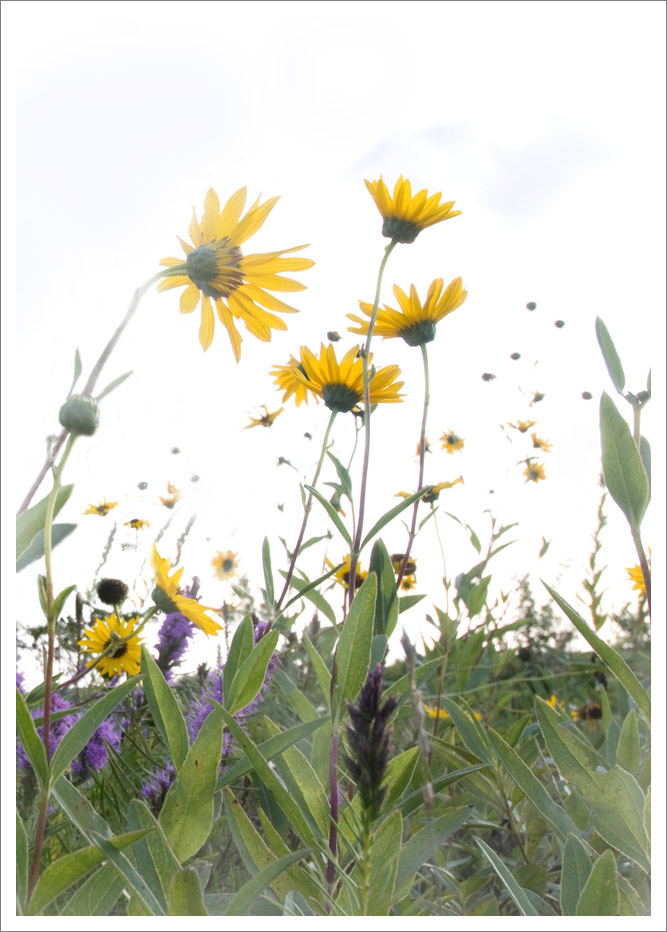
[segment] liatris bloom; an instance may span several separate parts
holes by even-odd
[[[192,246],[179,238],[188,261],[170,257],[161,260],[160,264],[171,267],[170,276],[159,283],[158,291],[185,286],[180,299],[180,313],[191,313],[201,301],[201,322],[199,337],[202,348],[206,351],[213,340],[215,325],[212,301],[215,305],[219,320],[227,330],[236,360],[240,360],[242,339],[233,319],[243,320],[249,332],[262,341],[271,341],[272,329],[287,330],[285,322],[270,311],[293,314],[297,309],[276,298],[270,291],[289,292],[302,290],[306,287],[293,279],[281,277],[280,273],[307,270],[315,264],[312,260],[301,257],[286,256],[306,247],[302,246],[265,253],[245,255],[240,248],[263,224],[279,199],[274,196],[261,205],[259,197],[241,218],[248,190],[244,187],[233,194],[222,209],[216,192],[211,188],[206,195],[201,224],[194,213],[189,229]]]
[[[156,647],[158,654],[156,662],[168,682],[171,683],[173,676],[173,668],[180,663],[188,646],[188,641],[194,636],[194,625],[180,612],[166,614],[159,631]],[[190,593],[186,590],[189,598]]]
[[[458,216],[461,212],[452,210],[455,201],[440,203],[441,193],[433,194],[430,198],[426,189],[420,190],[413,198],[410,181],[400,176],[395,186],[392,197],[381,175],[379,181],[372,182],[365,180],[366,186],[383,218],[382,232],[384,236],[401,243],[412,243],[423,229],[434,224]]]
[[[356,785],[365,818],[369,824],[379,816],[386,791],[382,784],[385,777],[389,756],[389,742],[390,736],[387,726],[388,720],[398,701],[392,696],[381,706],[382,686],[382,667],[379,663],[373,672],[369,673],[356,705],[348,703],[347,707],[353,724],[346,729],[351,755],[343,758]]]
[[[108,762],[108,754],[107,745],[111,747],[116,751],[120,751],[121,735],[113,719],[109,718],[99,726],[85,747],[71,765],[72,772],[87,773],[104,769]]]
[[[165,768],[157,768],[155,772],[150,776],[140,790],[141,795],[150,802],[154,814],[159,812],[167,792],[174,781],[176,775],[174,767],[171,761],[165,761]]]

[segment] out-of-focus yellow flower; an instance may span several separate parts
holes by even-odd
[[[363,364],[361,358],[356,358],[359,347],[352,347],[338,363],[333,345],[326,346],[321,344],[319,360],[307,347],[301,347],[301,369],[294,369],[294,374],[305,386],[323,399],[326,406],[335,412],[351,412],[363,399]],[[402,397],[398,393],[404,383],[395,381],[400,374],[400,368],[395,365],[390,365],[377,370],[369,380],[370,404],[402,402]]]
[[[424,445],[424,454],[432,452],[430,444],[427,437],[425,438]],[[415,457],[419,458],[421,457],[422,449],[421,441],[417,444]]]
[[[564,701],[558,701],[556,695],[552,694],[548,700],[546,700],[547,704],[551,706],[554,709],[556,709],[556,706],[564,707]]]
[[[128,526],[136,530],[140,530],[144,528],[150,526],[150,522],[146,520],[136,518],[124,523],[124,526]]]
[[[366,186],[383,218],[382,232],[384,236],[402,243],[412,243],[423,229],[440,222],[458,216],[462,211],[453,211],[454,201],[440,203],[441,193],[434,194],[429,197],[427,190],[423,189],[413,196],[410,181],[400,176],[395,186],[392,197],[381,175],[379,181],[365,181]]]
[[[114,508],[118,506],[118,502],[107,502],[105,498],[102,503],[95,505],[90,504],[84,513],[84,515],[91,514],[104,517]]]
[[[633,584],[632,589],[640,591],[640,597],[645,597],[646,593],[646,589],[645,582],[641,567],[638,563],[632,567],[627,567],[626,571],[630,580]],[[649,567],[650,569],[651,551],[649,547]]]
[[[183,572],[183,568],[176,571],[173,575],[169,576],[170,564],[168,560],[160,556],[154,544],[153,546],[151,564],[155,574],[156,586],[152,594],[153,600],[158,608],[166,614],[178,612],[202,629],[208,635],[217,635],[223,627],[208,616],[206,611],[217,611],[204,605],[179,593],[179,583]]]
[[[527,477],[525,482],[531,481],[536,483],[547,478],[546,477],[543,465],[538,463],[528,463],[527,467],[523,474]]]
[[[461,475],[457,479],[450,481],[440,483],[431,487],[421,496],[421,500],[428,504],[436,501],[439,497],[441,491],[451,488],[459,483],[463,483],[463,479]],[[412,493],[403,491],[396,493],[396,497],[409,498]]]
[[[547,440],[539,438],[534,431],[531,436],[533,443],[533,448],[540,449],[545,452],[551,452],[552,446],[551,442]]]
[[[425,709],[430,718],[435,719],[436,717],[439,719],[444,719],[449,718],[449,713],[444,709],[437,710],[425,704]],[[471,713],[465,712],[466,716],[471,719],[473,718],[479,721],[482,721],[482,715],[478,712]]]
[[[390,557],[394,571],[397,575],[399,573],[406,555],[402,553],[393,553]],[[409,558],[406,565],[405,574],[414,576],[417,568],[416,564],[416,560]]]
[[[307,404],[310,396],[314,396],[316,401],[319,401],[317,394],[295,375],[295,370],[299,370],[303,376],[305,375],[300,362],[291,355],[288,364],[283,366],[279,365],[274,366],[270,374],[275,376],[274,383],[279,389],[285,391],[282,400],[285,403],[293,394],[295,397],[295,403],[297,407],[303,402]]]
[[[283,407],[274,412],[269,412],[267,406],[263,404],[264,411],[265,413],[258,418],[250,418],[250,423],[243,429],[248,429],[256,426],[271,427],[274,422],[284,409]]]
[[[345,558],[341,567],[333,574],[333,578],[346,589],[349,589],[350,577],[350,555],[348,554]],[[355,591],[359,588],[367,578],[368,572],[362,569],[360,562],[357,563],[355,578]],[[325,563],[331,570],[336,565],[326,558]]]
[[[465,441],[454,432],[449,430],[444,432],[441,438],[442,448],[449,454],[454,454],[455,452],[463,450]]]
[[[114,614],[98,620],[92,627],[84,629],[85,638],[78,642],[84,652],[100,655],[115,641],[119,641],[131,635],[138,621],[137,617],[120,623]],[[110,678],[125,673],[129,676],[134,676],[140,673],[141,638],[134,636],[125,643],[120,643],[98,662],[96,667],[104,677]],[[95,657],[86,665],[89,667],[95,664]]]
[[[462,284],[460,277],[451,282],[443,292],[444,279],[434,280],[429,288],[423,307],[414,285],[410,286],[410,296],[406,295],[400,287],[395,285],[393,290],[401,310],[394,309],[385,304],[384,309],[378,309],[374,333],[385,338],[401,337],[409,346],[420,346],[434,340],[436,333],[436,324],[449,314],[461,306],[466,301],[467,293]],[[366,321],[354,314],[347,314],[348,318],[355,322],[358,326],[348,328],[351,332],[363,335],[368,334],[370,320],[374,305],[360,301],[360,309],[370,319]]]
[[[182,491],[176,487],[172,482],[168,482],[168,489],[167,496],[165,497],[160,496],[160,500],[161,504],[169,509],[173,509],[182,496]]]
[[[235,575],[237,570],[237,560],[238,554],[231,551],[223,552],[218,550],[216,555],[211,564],[215,570],[215,574],[218,579],[223,580],[227,579]]]
[[[509,426],[523,433],[527,432],[530,428],[534,426],[537,422],[532,420],[526,421],[522,421],[520,420],[515,424],[507,422]]]
[[[282,272],[307,270],[315,264],[312,260],[288,255],[307,247],[303,246],[266,253],[244,255],[240,247],[261,227],[279,199],[274,197],[261,204],[259,197],[242,217],[248,191],[244,186],[233,194],[222,209],[216,192],[210,187],[205,198],[205,207],[200,224],[194,211],[189,230],[192,246],[179,238],[187,261],[171,257],[161,259],[160,264],[171,268],[173,272],[158,283],[158,291],[185,286],[180,299],[180,313],[192,313],[201,301],[201,322],[199,337],[203,349],[207,350],[213,339],[215,324],[212,301],[219,319],[228,332],[236,360],[240,360],[242,339],[234,320],[243,320],[248,331],[262,341],[271,341],[272,329],[287,330],[284,320],[269,312],[292,313],[298,310],[276,298],[270,291],[289,292],[302,290],[306,287],[293,279],[280,277]]]

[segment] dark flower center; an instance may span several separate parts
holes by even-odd
[[[230,572],[234,567],[234,563],[232,559],[225,559],[222,563],[222,568],[224,572]]]
[[[128,644],[122,644],[110,652],[108,656],[115,659],[124,656],[127,652],[128,648]],[[111,643],[111,638],[105,642],[104,647],[104,651],[108,648]]]
[[[240,264],[243,257],[238,247],[229,245],[229,237],[219,239],[190,251],[186,261],[188,277],[202,293],[213,299],[226,298],[243,284],[243,275]]]

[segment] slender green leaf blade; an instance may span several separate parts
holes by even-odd
[[[323,582],[330,578],[343,564],[340,564],[316,580],[311,581],[293,576],[290,582],[291,587],[297,589],[298,594],[289,599],[282,608],[281,615],[295,602],[302,597],[309,599],[325,616],[330,621],[334,624],[336,623],[336,612],[316,589]],[[280,571],[282,576],[286,576],[285,571]]]
[[[259,692],[264,682],[268,665],[275,650],[279,636],[278,631],[271,631],[261,639],[248,657],[239,667],[231,686],[232,697],[225,705],[231,713],[235,714],[253,701]]]
[[[115,379],[104,388],[98,395],[96,400],[99,401],[118,387],[133,374],[133,370],[130,370]]]
[[[347,617],[343,625],[336,652],[338,671],[338,682],[337,693],[343,700],[354,701],[367,676],[369,668],[377,587],[377,581],[374,573],[370,573],[357,592]]]
[[[19,813],[16,810],[16,889],[17,915],[24,915],[25,911],[28,880],[28,838]]]
[[[334,464],[340,481],[343,492],[348,498],[351,498],[352,492],[352,483],[350,475],[348,471],[336,457],[328,450],[327,454]]]
[[[630,774],[637,774],[641,765],[639,732],[635,710],[631,709],[626,716],[622,725],[616,751],[616,763]]]
[[[330,701],[331,675],[325,663],[305,631],[303,635],[303,640],[306,645],[311,663],[316,675],[326,703],[328,708]]]
[[[472,807],[468,806],[451,809],[445,814],[431,821],[413,835],[402,845],[395,884],[396,900],[400,899],[408,893],[414,881],[415,874],[436,852],[444,843],[451,833],[457,830],[471,815]]]
[[[383,634],[390,637],[397,624],[399,611],[396,578],[390,556],[382,540],[378,539],[372,547],[369,570],[376,573],[378,584],[377,598],[375,612],[374,630],[376,634]]]
[[[208,914],[204,904],[202,890],[197,872],[194,868],[190,867],[178,871],[173,878],[168,896],[169,907],[168,916],[204,916]]]
[[[561,877],[561,895],[560,899],[562,915],[572,916],[576,914],[577,903],[592,869],[591,863],[583,843],[574,835],[569,835],[565,844]]]
[[[349,547],[351,547],[351,539],[350,535],[342,521],[338,513],[328,500],[314,488],[310,486],[304,487],[311,493],[324,508],[335,526],[338,530]]]
[[[108,862],[101,867],[82,884],[59,912],[63,916],[108,916],[121,895],[126,884],[125,878],[119,874],[112,862]]]
[[[408,508],[429,489],[426,487],[419,491],[414,493],[406,498],[399,504],[384,514],[376,523],[367,534],[364,539],[361,546],[361,551],[369,541],[373,540],[380,530],[392,521],[396,517]]]
[[[275,604],[275,600],[270,547],[269,541],[266,536],[263,541],[262,550],[262,558],[264,578],[268,605],[272,606]]]
[[[598,859],[594,865],[580,895],[575,914],[579,916],[619,916],[619,893],[616,874],[616,862],[612,851],[608,849]]]
[[[50,495],[47,495],[35,505],[20,514],[16,520],[16,556],[17,560],[28,548],[40,531],[44,530],[49,499]],[[72,483],[61,487],[56,494],[56,500],[54,512],[54,518],[69,499],[74,487]]]
[[[252,619],[250,615],[246,615],[236,630],[227,656],[223,673],[223,696],[226,704],[232,700],[232,684],[239,668],[251,654],[254,646],[254,636]]]
[[[648,478],[640,455],[627,422],[618,411],[610,397],[603,392],[600,405],[600,417],[602,452],[602,462],[605,483],[611,495],[623,512],[632,528],[639,529],[647,507],[649,498],[649,489]]]
[[[606,326],[598,315],[595,325],[597,339],[608,371],[614,387],[618,393],[622,393],[625,385],[625,377],[623,368],[619,357],[612,339]]]
[[[245,915],[259,895],[284,871],[301,859],[309,854],[310,849],[301,849],[280,859],[269,865],[245,883],[228,904],[223,915],[232,916]]]
[[[44,745],[37,732],[35,722],[20,691],[16,688],[16,699],[17,735],[36,775],[40,789],[44,791],[48,783],[49,771]]]
[[[18,572],[37,560],[43,558],[45,551],[44,538],[44,530],[42,529],[24,551],[16,563],[16,571]],[[60,524],[54,524],[52,528],[52,547],[55,547],[65,539],[76,529],[77,525],[70,523],[62,523]]]
[[[532,904],[525,891],[517,882],[509,870],[494,851],[487,846],[481,839],[476,837],[475,840],[482,851],[504,884],[510,894],[521,914],[525,916],[539,916],[538,911]]]
[[[161,671],[145,647],[141,648],[141,669],[143,673],[143,687],[151,714],[160,735],[168,748],[177,773],[179,772],[187,756],[189,745],[187,728],[176,697]]]

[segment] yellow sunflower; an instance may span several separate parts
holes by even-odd
[[[442,443],[442,449],[446,450],[447,453],[453,455],[455,452],[463,450],[465,441],[454,432],[449,430],[443,433],[440,439]]]
[[[150,526],[150,522],[146,520],[136,518],[124,523],[124,526],[128,526],[135,530],[139,530]]]
[[[547,478],[542,464],[534,463],[528,463],[527,467],[523,474],[527,477],[525,482],[532,481],[536,483]]]
[[[425,438],[424,442],[423,449],[424,454],[432,452],[430,444],[428,438]],[[422,445],[421,441],[417,444],[415,457],[420,458],[422,453]]]
[[[402,591],[410,591],[416,588],[417,583],[415,575],[405,575],[401,580],[400,587]]]
[[[284,409],[282,407],[274,412],[269,412],[267,406],[263,404],[264,411],[265,413],[258,418],[250,418],[250,423],[243,429],[248,429],[256,426],[271,427],[274,422]]]
[[[646,594],[645,582],[642,571],[641,566],[639,564],[626,568],[629,579],[633,584],[632,589],[640,591],[640,597],[644,597]],[[649,547],[649,567],[650,569],[651,551]]]
[[[306,387],[323,399],[326,406],[335,412],[350,412],[363,400],[363,366],[362,359],[357,357],[359,347],[352,347],[338,363],[333,345],[326,347],[321,343],[319,360],[307,347],[301,347],[301,369],[294,369],[294,375]],[[376,371],[369,380],[370,404],[401,402],[403,397],[398,394],[404,383],[394,381],[400,374],[400,368],[395,365],[389,365]],[[373,356],[368,358],[370,364]]]
[[[179,584],[184,568],[179,569],[170,578],[169,574],[170,562],[159,555],[157,548],[153,545],[151,564],[155,574],[156,586],[152,594],[153,601],[160,610],[166,614],[178,612],[202,629],[208,635],[217,635],[223,627],[208,616],[206,611],[217,611],[210,607],[205,606],[179,593]]]
[[[84,630],[86,637],[78,642],[84,652],[100,655],[114,642],[131,636],[135,626],[138,622],[137,618],[119,622],[115,615],[111,615],[99,620],[91,627]],[[139,674],[142,639],[135,635],[126,642],[119,645],[99,661],[96,667],[104,677],[111,678],[122,673],[132,676]],[[95,662],[95,657],[86,665],[90,668]]]
[[[393,553],[390,557],[394,571],[397,575],[399,573],[405,557],[405,554],[401,553]],[[408,576],[414,576],[416,573],[416,560],[411,559],[409,558],[406,565],[405,574]]]
[[[440,203],[441,193],[434,194],[429,197],[427,190],[423,189],[413,196],[410,181],[400,176],[394,188],[392,197],[381,175],[379,181],[365,181],[366,186],[383,218],[382,232],[384,236],[401,243],[413,243],[421,231],[432,225],[458,215],[462,212],[452,210],[455,201]]]
[[[334,579],[347,590],[350,582],[350,556],[349,554],[344,559],[343,564],[333,575]],[[355,591],[359,588],[367,578],[369,572],[362,569],[359,561],[356,568]],[[333,569],[336,564],[332,563],[328,558],[325,558],[325,562],[330,569]]]
[[[515,424],[507,422],[510,427],[517,430],[522,433],[526,433],[530,428],[534,426],[537,422],[532,420],[526,421],[522,421],[520,420]]]
[[[531,432],[531,436],[533,443],[533,447],[536,449],[540,449],[545,452],[551,452],[552,446],[551,442],[547,440],[539,438],[535,432]]]
[[[233,194],[222,209],[216,192],[212,188],[206,193],[204,210],[200,224],[194,211],[189,231],[193,246],[178,238],[187,257],[186,262],[174,257],[163,258],[159,264],[170,267],[171,271],[158,285],[159,291],[186,286],[180,298],[180,313],[192,313],[201,301],[201,322],[199,337],[203,349],[207,350],[213,339],[215,324],[212,301],[215,305],[219,320],[228,332],[236,360],[240,360],[242,339],[233,319],[242,319],[248,331],[262,341],[271,341],[272,329],[287,330],[285,322],[270,311],[290,314],[298,310],[276,298],[270,291],[289,292],[304,290],[305,286],[293,279],[281,277],[280,273],[306,270],[314,265],[314,261],[302,257],[286,256],[307,247],[301,246],[272,252],[244,255],[240,247],[261,227],[278,200],[276,196],[260,204],[259,197],[242,218],[248,190],[244,187]]]
[[[426,299],[422,305],[414,285],[411,285],[409,297],[399,286],[394,285],[393,290],[400,308],[396,310],[386,305],[378,310],[374,333],[385,338],[401,337],[409,346],[419,346],[434,340],[436,333],[436,324],[453,311],[460,307],[466,300],[467,294],[460,277],[451,282],[443,292],[444,279],[434,280],[430,286]],[[349,327],[350,332],[367,335],[370,323],[352,313],[346,316],[359,325],[355,328]],[[360,309],[370,320],[374,306],[366,302],[359,301]]]
[[[172,482],[168,482],[168,487],[167,496],[165,497],[160,496],[160,503],[169,509],[173,509],[182,496],[182,491],[176,487]]]
[[[218,579],[223,580],[227,579],[235,575],[238,565],[236,561],[238,554],[231,551],[224,552],[218,551],[216,557],[212,560],[211,565],[215,570],[215,574]]]
[[[105,498],[102,503],[95,505],[90,504],[87,509],[83,514],[85,515],[89,514],[98,515],[104,517],[114,508],[118,506],[118,502],[107,502]]]
[[[316,401],[320,400],[309,385],[308,387],[295,373],[295,370],[299,370],[303,376],[304,374],[300,361],[291,356],[287,365],[277,365],[273,367],[270,374],[275,376],[274,383],[279,389],[285,391],[282,400],[285,403],[293,394],[295,397],[295,403],[297,407],[305,401],[307,405],[310,395],[314,396]]]
[[[426,503],[430,504],[438,500],[441,491],[451,488],[459,483],[463,483],[463,478],[461,476],[452,481],[448,481],[440,483],[431,487],[421,496],[421,500]],[[403,491],[396,493],[396,497],[409,498],[412,493]]]

